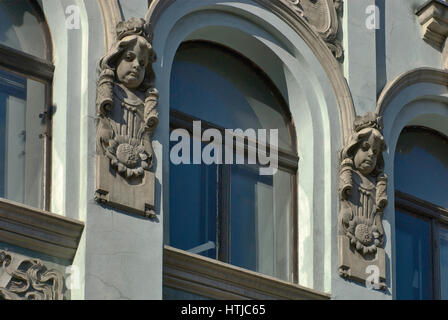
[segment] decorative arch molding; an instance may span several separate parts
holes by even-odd
[[[320,0],[316,1],[306,0],[282,0],[278,1],[260,0],[255,1],[281,15],[281,11],[282,7],[286,7],[295,15],[305,20],[326,43],[328,47],[336,58],[341,61],[343,60],[343,50],[341,42],[336,39],[339,31],[339,19],[338,14],[342,6],[342,0]],[[146,16],[146,20],[151,22],[154,26],[162,12],[177,0],[150,0],[149,10]]]
[[[344,77],[337,59],[342,55],[342,47],[338,46],[336,42],[337,33],[339,29],[337,11],[340,7],[340,0],[328,0],[317,2],[322,5],[311,5],[315,1],[303,0],[282,0],[278,1],[264,0],[253,0],[279,17],[289,25],[305,42],[310,48],[324,69],[330,81],[338,101],[342,132],[342,140],[346,143],[352,133],[355,116],[355,110],[350,90]],[[163,13],[167,9],[177,1],[175,0],[150,0],[148,12],[145,17],[147,24],[147,33],[152,35],[159,19]],[[312,23],[319,21],[318,17],[322,12],[326,12],[327,22],[317,23],[315,27]]]
[[[385,113],[387,108],[391,103],[393,99],[397,97],[400,93],[408,87],[415,84],[422,83],[426,83],[437,84],[443,86],[448,87],[448,72],[443,70],[432,68],[419,68],[407,72],[400,75],[388,84],[386,86],[383,90],[378,101],[376,109],[376,113],[382,117]]]
[[[118,0],[98,0],[98,4],[100,8],[101,12],[104,29],[104,33],[105,47],[108,51],[116,40],[116,27],[119,22],[123,20],[118,2]]]

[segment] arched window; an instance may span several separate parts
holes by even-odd
[[[394,169],[395,175],[396,201],[396,213],[395,217],[396,233],[396,280],[397,299],[448,299],[448,199],[447,195],[448,185],[448,138],[437,132],[423,127],[406,127],[401,134],[396,148]]]
[[[51,87],[54,67],[52,63],[50,39],[41,8],[34,1],[20,0],[0,0],[0,197],[39,208],[49,210],[49,203],[50,181],[49,176],[50,166],[51,100]]]
[[[221,45],[202,41],[190,41],[181,45],[175,56],[171,75],[170,102],[171,113],[170,120],[172,133],[171,139],[169,244],[174,247],[288,281],[296,281],[297,273],[297,233],[296,176],[298,159],[295,143],[295,134],[287,106],[278,90],[262,71],[245,57]],[[204,156],[194,165],[195,149],[194,121],[201,121],[201,131],[212,129],[221,134],[222,140],[209,139],[216,144],[225,146],[219,160],[211,164],[204,163]],[[273,156],[274,144],[271,134],[275,132],[278,138],[278,169],[274,175],[261,175],[260,168],[267,164],[258,157],[255,162],[249,163],[254,140],[259,142],[257,151],[266,146]],[[244,154],[233,157],[233,165],[225,160],[230,150],[239,155],[233,141],[229,146],[225,129],[242,129],[236,136],[247,134],[244,144]],[[189,147],[190,154],[185,158],[193,164],[173,163],[173,153],[178,154],[182,134],[172,135],[179,129],[192,138]],[[203,140],[197,142],[204,152],[210,143]],[[259,135],[263,130],[270,139],[264,144]]]

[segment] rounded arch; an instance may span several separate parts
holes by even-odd
[[[296,131],[296,139],[299,158],[298,208],[299,232],[299,281],[301,285],[328,292],[331,288],[331,276],[337,272],[332,267],[337,258],[337,253],[333,249],[337,233],[336,222],[338,202],[336,193],[337,185],[338,152],[352,131],[352,122],[355,113],[350,93],[336,60],[327,46],[310,26],[287,6],[273,10],[273,3],[266,7],[264,1],[243,0],[223,3],[215,0],[194,0],[190,1],[153,1],[147,15],[147,21],[153,36],[152,42],[159,60],[154,66],[157,87],[160,93],[159,106],[161,111],[157,139],[163,147],[169,145],[169,103],[171,66],[177,50],[182,43],[189,40],[206,40],[221,44],[238,52],[260,67],[275,84],[288,104]],[[169,174],[163,174],[163,195],[169,194]],[[163,196],[164,220],[169,214],[169,196]],[[163,148],[163,168],[169,168],[169,150]]]
[[[36,0],[30,0],[31,7],[32,7],[35,12],[36,16],[37,19],[43,33],[44,41],[44,45],[46,49],[45,56],[45,60],[53,62],[53,44],[49,27],[44,13],[42,9]]]
[[[0,36],[0,43],[9,47],[34,56],[47,61],[52,62],[52,43],[50,33],[43,10],[36,0],[25,0],[15,6],[9,5],[5,3],[0,5],[0,13],[1,19],[0,26],[2,29]]]
[[[391,234],[391,241],[386,243],[387,249],[391,254],[392,291],[395,295],[396,272],[394,264],[396,256],[396,244],[394,235],[395,225],[395,197],[394,166],[396,146],[401,133],[405,127],[412,126],[426,127],[446,135],[448,134],[448,72],[431,68],[418,68],[401,74],[385,87],[378,101],[376,111],[383,119],[383,132],[388,148],[384,155],[385,161],[385,172],[390,178],[388,184],[389,196],[389,203],[384,213],[384,221]]]
[[[304,40],[314,53],[324,68],[336,94],[338,101],[343,141],[346,142],[352,132],[352,126],[355,115],[355,109],[349,88],[341,71],[338,63],[329,47],[322,39],[318,33],[314,30],[300,13],[291,6],[282,1],[252,0],[256,3],[272,11],[285,22]],[[149,9],[145,17],[149,30],[149,34],[153,34],[155,27],[161,16],[168,8],[176,2],[176,0],[150,0]],[[330,20],[333,21],[328,30],[326,36],[329,34],[335,34],[335,30],[338,27],[334,25],[337,20],[334,17]],[[335,14],[331,10],[330,14]]]

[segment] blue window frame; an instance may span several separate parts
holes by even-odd
[[[396,299],[448,299],[448,204],[446,194],[448,183],[448,138],[433,130],[421,127],[409,127],[404,129],[397,144],[395,160],[396,211],[395,215],[396,259]]]
[[[51,134],[52,126],[51,90],[54,68],[52,64],[51,41],[43,13],[36,1],[32,0],[1,0],[0,5],[0,151],[0,197],[50,211]]]
[[[291,167],[291,161],[282,160],[282,156],[298,160],[293,137],[295,137],[286,105],[278,90],[254,64],[234,51],[216,44],[202,41],[185,42],[179,49],[173,63],[171,78],[171,129],[184,128],[191,132],[193,121],[202,120],[202,129],[215,128],[224,134],[224,129],[277,129],[279,134],[279,169],[275,175],[262,177],[259,173],[259,164],[203,164],[170,164],[170,187],[169,244],[174,247],[292,282],[297,281],[297,233],[296,226],[297,212],[295,200],[297,163]]]

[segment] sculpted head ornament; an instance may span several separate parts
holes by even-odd
[[[385,253],[382,247],[384,243],[384,231],[382,223],[383,211],[387,204],[387,177],[383,174],[384,166],[383,151],[387,150],[382,131],[382,122],[380,117],[373,113],[369,113],[364,116],[355,118],[354,124],[354,131],[350,138],[349,142],[341,152],[341,162],[339,176],[339,191],[340,203],[339,212],[340,274],[345,277],[349,276],[359,280],[365,280],[365,274],[357,272],[370,264],[379,266],[380,270],[384,270]]]
[[[143,19],[131,18],[130,20],[119,22],[116,28],[117,40],[100,61],[100,74],[97,87],[97,113],[98,117],[97,132],[97,154],[98,172],[96,199],[101,202],[107,202],[120,208],[127,208],[145,216],[154,216],[153,208],[154,176],[152,171],[154,160],[152,145],[152,135],[158,123],[158,113],[156,108],[158,101],[158,92],[155,86],[155,76],[152,66],[156,59],[156,55],[153,48]]]

